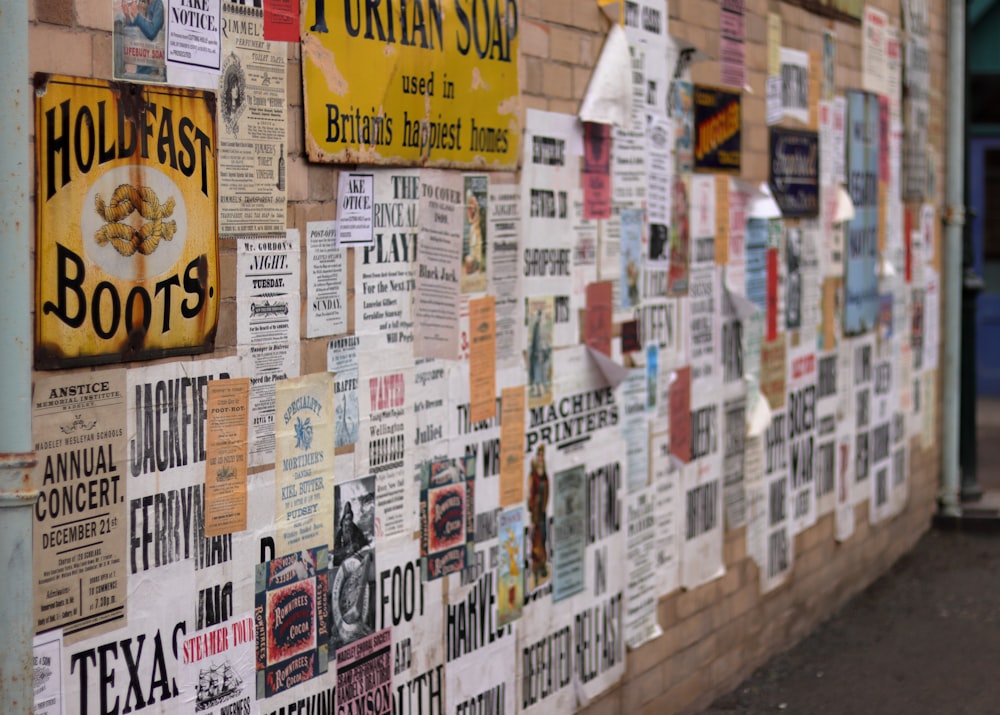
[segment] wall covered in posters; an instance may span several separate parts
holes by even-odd
[[[944,0],[909,1],[913,51],[902,56],[910,107],[889,52],[866,51],[864,77],[843,70],[861,41],[861,3],[812,3],[838,9],[823,33],[800,33],[806,9],[778,2],[768,24],[742,2],[627,0],[620,29],[592,2],[225,2],[74,0],[80,21],[113,9],[112,41],[129,59],[114,82],[41,66],[35,85],[34,626],[45,658],[58,660],[65,715],[144,710],[161,714],[393,713],[393,715],[693,710],[752,666],[751,654],[789,645],[785,631],[804,632],[914,536],[933,499],[935,400],[942,281],[934,196],[903,203],[919,172],[913,135],[940,145],[936,75],[906,57],[941,59],[927,18]],[[159,62],[139,26],[161,8],[171,61]],[[722,64],[690,41],[725,24]],[[787,597],[798,619],[786,629],[767,620]],[[602,99],[606,117],[577,116],[582,96]]]

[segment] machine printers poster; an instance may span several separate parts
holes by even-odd
[[[326,536],[332,539],[333,547],[330,589],[331,647],[337,650],[372,634],[376,626],[374,598],[376,594],[375,580],[379,565],[376,555],[376,484],[373,476],[339,480],[334,487],[334,510],[337,528]]]
[[[360,423],[358,391],[359,387],[359,375],[358,354],[359,338],[355,334],[332,339],[327,347],[327,371],[334,374],[335,438],[334,448],[343,447],[357,442]]]
[[[285,156],[287,125],[287,47],[285,43],[262,40],[264,20],[262,7],[246,5],[236,0],[222,0],[222,21],[225,28],[222,39],[222,65],[217,86],[220,123],[219,156],[219,237],[224,239],[273,237],[284,235],[286,227],[286,171]]]
[[[522,358],[523,306],[521,299],[521,285],[519,280],[521,229],[521,215],[520,188],[515,184],[500,184],[491,181],[488,195],[489,221],[488,229],[489,243],[487,258],[488,292],[496,297],[496,355],[498,368],[519,365]]]
[[[682,466],[682,487],[685,518],[683,522],[681,544],[681,585],[690,590],[722,576],[725,570],[723,558],[723,508],[720,459],[703,459]]]
[[[256,666],[256,695],[258,700],[277,694],[326,672],[331,659],[328,609],[330,605],[328,551],[326,546],[297,551],[257,564],[256,568],[254,613]]]
[[[414,367],[406,370],[397,370],[360,378],[360,417],[357,442],[355,448],[355,473],[359,475],[374,475],[376,483],[376,536],[389,538],[411,534],[418,528],[417,507],[417,486],[413,478],[415,467],[413,446],[416,436],[414,404],[412,397],[414,389]]]
[[[411,301],[416,270],[417,236],[419,229],[420,173],[417,169],[373,169],[375,201],[374,222],[374,244],[354,250],[355,320],[355,334],[361,337],[362,353],[381,356],[378,361],[365,361],[358,367],[362,377],[388,370],[403,369],[413,364],[414,330]]]
[[[330,492],[333,483],[334,419],[331,408],[334,404],[334,381],[331,373],[323,372],[280,381],[276,386],[276,445],[275,454],[276,496],[278,511],[275,533],[277,553],[288,553],[329,543],[329,534],[333,532]]]
[[[306,230],[306,291],[307,295],[306,338],[347,333],[348,321],[346,249],[338,247],[336,221],[307,221]]]
[[[250,467],[274,462],[275,406],[275,385],[278,381],[299,375],[300,355],[300,259],[298,231],[290,228],[284,240],[240,240],[237,245],[237,353],[243,357],[250,377],[250,432],[249,451]]]
[[[878,311],[879,213],[878,204],[880,136],[879,127],[879,105],[877,96],[852,90],[847,95],[848,102],[847,123],[847,156],[848,188],[854,207],[854,217],[848,222],[847,231],[844,285],[845,300],[843,329],[846,335],[856,335],[874,329]]]
[[[256,692],[256,639],[253,610],[236,615],[224,622],[187,635],[178,645],[180,652],[180,665],[178,682],[183,702],[194,702],[195,712],[207,715],[223,715],[234,712],[256,715],[259,711]]]
[[[521,183],[521,203],[529,210],[523,221],[522,267],[521,280],[523,293],[528,302],[535,296],[553,296],[553,348],[574,344],[578,341],[578,311],[571,307],[573,291],[573,260],[574,244],[572,199],[579,191],[582,139],[581,130],[575,116],[529,110],[526,115],[525,158]]]
[[[97,372],[39,375],[33,387],[32,434],[37,463],[32,475],[32,487],[40,492],[33,511],[34,631],[41,632],[61,627],[66,637],[86,631],[102,633],[119,624],[125,615],[126,600],[127,508],[129,464],[125,459],[126,406],[126,378],[124,369]],[[70,503],[77,508],[67,508],[63,493],[83,495]]]
[[[394,710],[394,701],[392,693],[393,679],[393,662],[391,629],[382,629],[337,651],[337,701],[341,712],[366,712],[372,715],[390,715]]]

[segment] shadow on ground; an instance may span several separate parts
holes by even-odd
[[[732,692],[718,700],[701,715],[757,714],[783,712],[810,715],[968,715],[1000,712],[1000,535],[934,531],[928,532],[909,553],[867,590],[855,598],[800,644],[766,664]]]

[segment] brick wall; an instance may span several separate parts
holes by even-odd
[[[856,508],[856,533],[844,543],[834,542],[832,514],[796,537],[794,568],[789,582],[762,598],[759,594],[757,567],[747,555],[745,527],[725,533],[725,576],[693,591],[677,592],[658,604],[663,636],[628,654],[626,677],[620,685],[582,711],[590,715],[617,713],[662,714],[695,711],[735,685],[770,656],[791,646],[905,553],[928,526],[935,502],[939,472],[939,447],[924,449],[916,439],[911,450],[910,501],[904,513],[875,527],[868,526],[867,503]],[[523,107],[576,114],[609,25],[594,0],[521,0],[520,65]],[[747,0],[746,39],[749,90],[743,94],[743,178],[766,181],[768,137],[765,121],[766,13],[778,11],[783,19],[783,45],[804,50],[815,48],[823,29],[831,26],[837,34],[837,90],[861,86],[861,24],[829,19],[777,0]],[[30,4],[29,71],[112,78],[111,0],[35,0]],[[289,226],[305,229],[306,222],[334,218],[337,170],[328,165],[310,165],[304,156],[302,84],[298,46],[289,44],[287,169]],[[717,0],[669,0],[670,32],[695,44],[712,56],[718,55],[719,10]],[[930,142],[943,157],[945,124],[945,1],[929,0],[931,23],[931,111]],[[216,344],[218,355],[235,353],[235,246],[220,247],[223,299]],[[302,374],[326,369],[326,339],[302,340]],[[711,60],[692,67],[695,82],[718,83],[719,65]],[[899,0],[875,0],[897,26],[901,24]],[[353,309],[349,309],[349,330],[353,329]],[[942,165],[937,187],[944,185]]]

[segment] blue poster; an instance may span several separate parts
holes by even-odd
[[[854,218],[848,223],[845,253],[844,290],[845,300],[843,328],[845,335],[858,335],[871,330],[876,324],[879,308],[878,275],[879,258],[878,243],[878,198],[880,141],[878,96],[860,91],[849,91],[847,95],[847,114],[846,159],[848,178],[848,190],[854,205]]]
[[[583,465],[578,465],[554,474],[553,532],[552,564],[553,568],[553,601],[557,602],[584,590],[586,531],[586,506],[587,502],[585,469]]]

